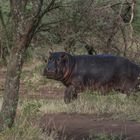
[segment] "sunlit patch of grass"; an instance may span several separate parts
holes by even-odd
[[[62,101],[64,100],[50,100],[44,101],[43,106],[42,104],[41,111],[42,111],[46,113],[56,113],[60,112],[75,113],[96,114],[94,115],[100,116],[109,115],[109,118],[116,119],[120,119],[135,120],[140,121],[140,96],[138,96],[136,100],[132,97],[134,96],[127,97],[126,95],[120,94],[114,94],[106,96],[97,95],[91,94],[87,93],[89,94],[84,94],[77,99],[79,100],[74,101],[69,104],[66,104]]]

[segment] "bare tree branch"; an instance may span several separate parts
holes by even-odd
[[[29,0],[22,0],[22,9],[24,10],[25,9],[27,4]]]
[[[0,7],[0,20],[2,24],[3,27],[5,28],[6,27],[3,16],[1,6]]]
[[[32,17],[36,18],[41,12],[42,11],[43,1],[45,0],[35,0],[37,1],[33,0],[32,0],[33,8],[32,13]]]
[[[51,0],[51,1],[45,9],[41,12],[40,17],[42,17],[48,12],[54,9],[56,9],[60,6],[55,6],[55,1],[57,0]]]
[[[132,0],[131,9],[131,17],[129,23],[130,25],[132,23],[134,16],[134,12],[135,0]]]
[[[43,31],[44,31],[44,32],[49,30],[51,28],[50,25],[57,24],[65,21],[69,19],[61,19],[63,20],[53,21],[45,24],[41,24],[36,30],[36,33]]]

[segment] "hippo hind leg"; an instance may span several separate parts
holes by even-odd
[[[64,102],[67,104],[71,102],[71,100],[73,100],[77,99],[77,94],[76,90],[74,86],[71,86],[67,87],[64,93]]]

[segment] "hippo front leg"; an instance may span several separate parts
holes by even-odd
[[[67,87],[64,93],[64,102],[67,104],[71,102],[71,100],[73,100],[77,99],[77,94],[76,90],[74,86],[71,86]]]

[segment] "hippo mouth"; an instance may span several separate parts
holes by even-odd
[[[49,79],[55,79],[56,80],[60,78],[61,76],[62,78],[62,74],[55,72],[57,71],[53,72],[49,71],[44,71],[43,76],[44,76]]]
[[[43,74],[46,78],[51,79],[58,80],[62,78],[63,76],[63,74],[62,73],[52,72],[46,72]]]

